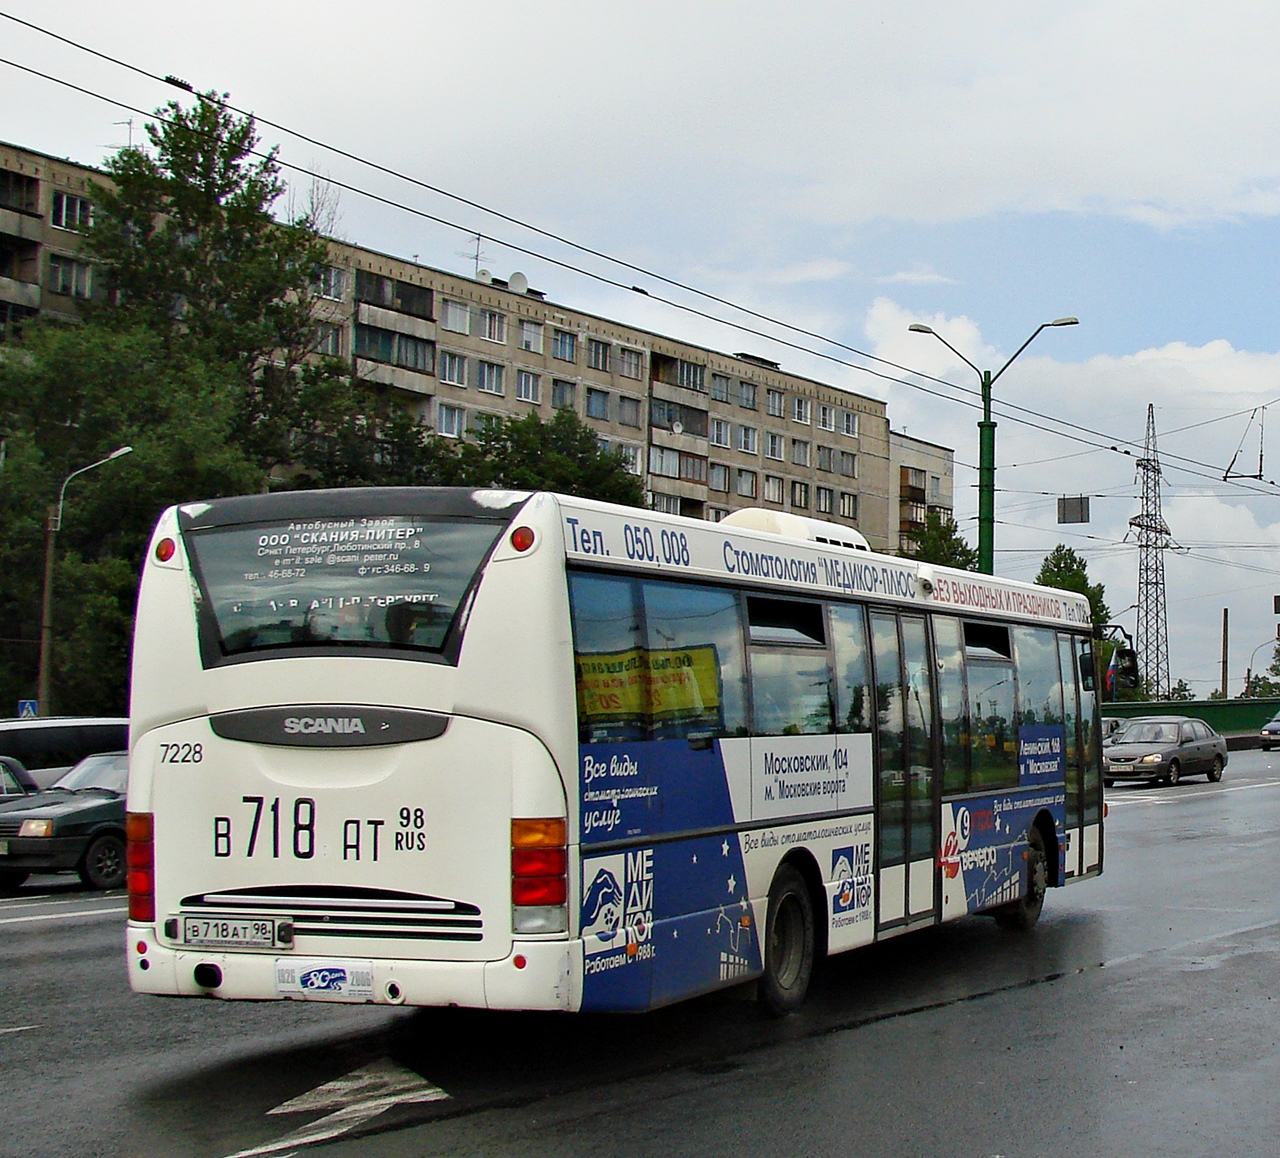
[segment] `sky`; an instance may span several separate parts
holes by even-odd
[[[1137,470],[1151,405],[1159,437],[1162,509],[1175,547],[1164,554],[1171,677],[1204,696],[1221,685],[1222,611],[1230,610],[1228,694],[1272,659],[1280,578],[1280,416],[1280,5],[1229,0],[1173,5],[1133,0],[1037,5],[990,0],[818,0],[786,5],[730,0],[587,3],[576,0],[366,0],[362,3],[176,5],[143,0],[97,5],[0,0],[0,139],[93,165],[140,133],[147,113],[182,93],[123,65],[219,91],[258,116],[263,143],[277,146],[299,206],[322,175],[339,237],[450,271],[474,272],[477,232],[482,266],[503,277],[518,269],[553,300],[729,352],[747,351],[780,361],[784,367],[887,402],[892,427],[956,450],[956,520],[976,543],[977,373],[934,338],[907,329],[926,322],[977,366],[997,371],[1041,323],[1070,314],[1080,325],[1044,330],[997,381],[996,572],[1028,581],[1059,542],[1080,551],[1120,625],[1135,630],[1139,556],[1128,521],[1141,511]],[[1090,524],[1058,526],[1056,497],[1091,495]],[[332,146],[403,176],[380,172],[323,146]],[[770,321],[690,293],[710,293]],[[580,252],[568,240],[645,272]]]

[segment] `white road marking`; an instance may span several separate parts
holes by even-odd
[[[17,917],[0,918],[0,926],[22,923],[65,920],[79,918],[87,918],[120,914],[128,911],[126,906],[118,906],[107,909],[92,909],[66,913],[60,913],[40,914]]]
[[[287,1101],[269,1111],[270,1115],[331,1110],[329,1114],[295,1130],[275,1141],[234,1153],[226,1158],[251,1158],[262,1155],[278,1155],[299,1147],[332,1140],[397,1105],[445,1100],[451,1096],[411,1071],[384,1058]]]
[[[4,1028],[0,1028],[0,1035],[16,1033],[41,1028],[39,1025],[27,1025],[23,1026],[17,1026]]]
[[[1280,788],[1280,781],[1267,781],[1258,783],[1238,785],[1222,788],[1213,788],[1207,787],[1192,791],[1178,790],[1176,796],[1131,796],[1127,795],[1123,798],[1107,797],[1107,804],[1112,808],[1135,804],[1154,806],[1169,806],[1184,800],[1196,799],[1230,793],[1270,788]]]

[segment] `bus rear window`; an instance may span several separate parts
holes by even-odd
[[[186,541],[196,575],[204,633],[214,631],[222,656],[236,655],[267,649],[392,647],[440,652],[464,597],[505,524],[498,521],[395,515],[361,518],[291,520],[217,527],[187,533]]]

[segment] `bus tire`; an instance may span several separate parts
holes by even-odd
[[[112,889],[121,887],[125,881],[126,871],[124,842],[116,834],[106,833],[95,838],[87,848],[78,870],[82,882],[87,886],[97,889]]]
[[[1040,916],[1049,878],[1049,868],[1044,841],[1039,829],[1033,825],[1027,832],[1027,891],[1020,899],[992,910],[992,914],[999,928],[1014,931],[1025,931],[1034,926]]]
[[[759,1000],[769,1013],[779,1017],[788,1014],[803,1002],[811,978],[815,955],[816,936],[813,903],[803,876],[793,865],[783,864],[776,872],[769,894],[764,952],[764,972],[758,987]]]
[[[26,871],[16,870],[5,870],[0,872],[0,893],[11,893],[16,891],[28,878],[30,874]]]

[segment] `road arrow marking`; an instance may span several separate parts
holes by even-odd
[[[249,1158],[282,1153],[298,1147],[331,1140],[374,1118],[396,1105],[430,1102],[449,1098],[448,1094],[410,1070],[384,1059],[323,1084],[270,1110],[268,1114],[310,1113],[327,1110],[331,1112],[275,1141],[234,1153],[226,1158]]]

